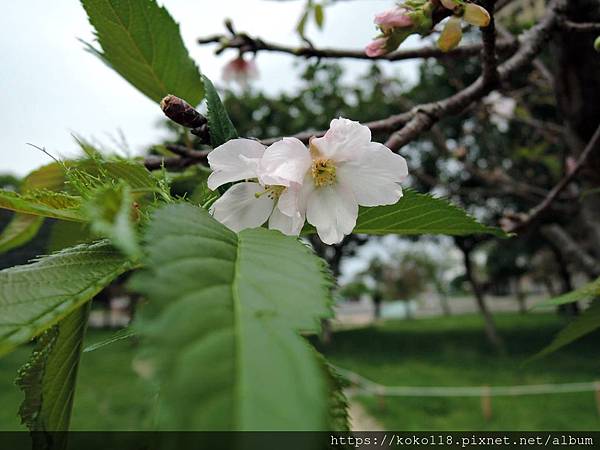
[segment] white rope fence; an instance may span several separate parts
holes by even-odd
[[[494,396],[514,396],[567,393],[590,392],[595,392],[600,396],[600,381],[528,385],[500,386],[476,386],[454,387],[424,387],[402,386],[386,386],[377,383],[349,370],[334,366],[336,371],[350,382],[361,392],[382,396],[415,397],[471,397]]]

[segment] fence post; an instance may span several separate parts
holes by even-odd
[[[486,421],[490,421],[492,417],[492,404],[490,386],[483,386],[481,393],[481,407],[483,416]]]
[[[598,415],[600,416],[600,381],[596,381],[595,384],[595,397]]]

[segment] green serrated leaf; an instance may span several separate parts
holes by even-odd
[[[21,187],[21,191],[23,193],[40,189],[44,189],[52,191],[59,191],[64,187],[65,179],[65,169],[63,165],[55,162],[41,167],[35,170],[26,176]]]
[[[223,144],[230,140],[238,137],[237,132],[224,106],[221,101],[219,96],[213,84],[206,76],[202,76],[203,81],[206,94],[207,108],[207,117],[210,137],[213,148]]]
[[[104,160],[100,161],[94,160],[87,160],[79,163],[77,167],[96,177],[103,183],[116,183],[125,182],[131,187],[132,193],[156,192],[160,191],[159,180],[141,164],[137,162],[123,159],[117,160]]]
[[[294,238],[264,229],[245,230],[236,235],[212,218],[204,209],[181,204],[166,206],[156,212],[147,229],[145,270],[134,276],[131,286],[149,299],[137,328],[145,348],[146,366],[152,369],[161,384],[158,422],[161,429],[194,430],[318,430],[327,427],[327,399],[324,373],[312,350],[298,332],[318,330],[321,317],[330,315],[329,278],[325,276],[324,264],[303,244]]]
[[[20,213],[71,221],[85,221],[86,219],[80,214],[79,210],[81,198],[61,193],[48,191],[37,191],[22,195],[16,193],[11,191],[0,190],[0,208],[14,211]]]
[[[42,258],[28,265],[17,266],[0,271],[0,356],[39,335],[88,301],[119,275],[132,268],[132,264],[105,241],[92,244],[83,244]]]
[[[35,237],[44,221],[41,216],[19,213],[15,213],[8,225],[4,228],[0,234],[0,254],[26,244],[28,242]],[[42,167],[32,172],[24,178],[20,188],[21,193],[31,192],[40,189],[44,189],[54,191],[64,187],[64,170],[58,163],[53,163]]]
[[[67,444],[67,435],[63,433],[49,434],[58,431],[68,431],[74,396],[78,368],[89,311],[89,302],[71,313],[39,338],[35,348],[28,362],[19,370],[16,383],[24,393],[25,397],[20,407],[19,414],[24,424],[32,431],[33,449],[64,450]]]
[[[198,105],[204,96],[203,87],[198,68],[188,53],[181,37],[179,27],[165,8],[158,5],[155,0],[81,0],[103,51],[88,47],[135,87],[151,99],[158,102],[169,93],[184,99],[192,105]]]
[[[532,360],[540,358],[552,353],[582,337],[600,328],[600,300],[595,300],[590,307],[563,329],[559,332],[551,344],[545,348],[532,358]]]
[[[133,259],[137,258],[140,253],[136,228],[132,217],[135,213],[134,202],[129,184],[121,183],[115,186],[105,186],[96,191],[92,197],[83,205],[82,209],[90,220],[91,231],[99,236],[109,238],[114,246]]]
[[[33,215],[23,214],[15,214],[7,226],[2,231],[0,235],[0,254],[21,246],[27,243],[36,235],[44,221],[42,217]]]
[[[541,302],[535,305],[535,308],[551,306],[557,306],[561,305],[589,299],[600,296],[600,278],[599,278],[575,290],[559,296]]]
[[[441,198],[436,198],[427,194],[421,194],[409,189],[404,189],[404,196],[394,205],[365,208],[360,209],[354,233],[377,235],[393,234],[406,235],[440,234],[447,235],[490,234],[500,237],[509,237],[501,229],[484,225],[479,222],[462,209]]]

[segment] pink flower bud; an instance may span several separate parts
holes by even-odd
[[[464,10],[463,19],[468,23],[475,26],[481,27],[485,27],[489,25],[490,20],[490,16],[487,10],[478,5],[471,3],[466,3]]]
[[[226,64],[223,69],[222,74],[223,80],[227,82],[234,81],[244,87],[247,86],[248,82],[257,78],[258,78],[258,71],[255,63],[253,59],[249,60],[244,59],[241,55]]]
[[[397,7],[378,14],[375,16],[374,23],[383,29],[404,28],[413,26],[413,22],[411,18],[408,14],[409,11],[405,8]]]
[[[387,53],[386,46],[388,40],[384,37],[379,37],[374,40],[367,45],[365,49],[366,55],[370,57],[376,57],[381,56]]]

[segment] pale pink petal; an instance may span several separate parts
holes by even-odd
[[[302,230],[305,220],[304,216],[298,213],[291,217],[281,212],[279,208],[275,207],[269,219],[269,228],[277,230],[286,235],[294,236],[298,236]]]
[[[256,196],[264,191],[263,187],[257,183],[246,182],[236,184],[227,190],[211,207],[210,212],[214,218],[232,230],[238,232],[244,229],[258,227],[265,223],[273,210],[274,204],[274,200],[270,198],[266,195]]]
[[[402,196],[402,190],[399,183],[405,180],[408,174],[407,161],[401,156],[394,153],[382,144],[378,143],[371,143],[363,148],[360,159],[344,162],[337,167],[337,175],[339,182],[351,187],[358,204],[364,206],[371,206],[395,204]]]
[[[398,7],[385,11],[376,15],[374,21],[375,24],[383,28],[400,28],[409,27],[413,25],[412,19],[408,14],[409,11],[406,9],[401,7]]]
[[[336,161],[343,161],[355,159],[360,157],[363,147],[370,143],[371,137],[371,132],[369,128],[357,122],[342,118],[331,120],[330,128],[322,138],[316,138],[311,140],[311,148],[315,148],[322,157]]]
[[[355,226],[358,213],[358,205],[351,189],[340,183],[330,186],[317,188],[311,191],[307,199],[307,210],[306,217],[309,223],[315,226],[320,239],[327,244],[335,244],[341,242],[345,235],[350,234]]]
[[[383,37],[379,37],[370,42],[365,48],[365,53],[368,57],[372,58],[376,57],[381,56],[387,53],[386,46],[387,42],[387,38]]]
[[[291,217],[295,216],[299,211],[304,211],[300,206],[300,202],[299,197],[301,189],[301,185],[294,183],[283,191],[280,196],[277,205],[277,207],[282,213]]]
[[[310,167],[312,162],[309,151],[303,143],[295,138],[285,138],[274,143],[266,149],[259,165],[259,178],[261,182],[266,185],[273,185],[288,186],[292,183],[301,183]]]
[[[258,177],[258,164],[265,151],[265,145],[253,140],[240,138],[231,140],[211,151],[208,156],[208,162],[213,172],[210,175],[208,179],[208,187],[213,190],[225,183],[254,178]]]

